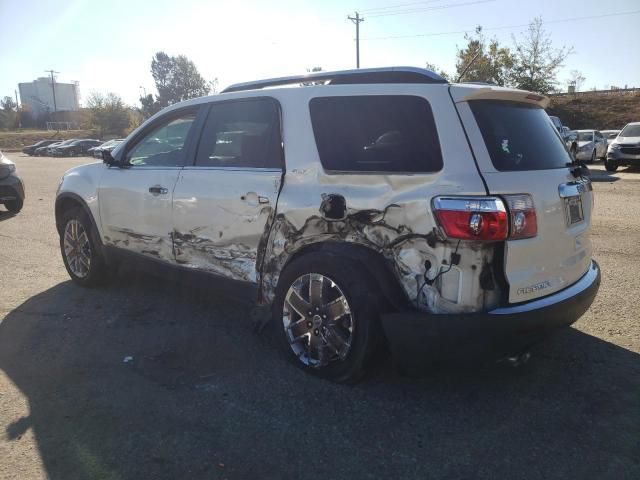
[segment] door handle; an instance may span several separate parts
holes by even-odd
[[[154,185],[156,186],[149,187],[149,192],[154,195],[166,194],[168,193],[168,189],[159,185]]]
[[[259,204],[268,204],[270,201],[269,197],[257,195],[255,192],[248,192],[240,197],[242,201],[246,202],[250,205],[255,206]]]

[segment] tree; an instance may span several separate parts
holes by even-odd
[[[139,97],[140,102],[142,106],[141,111],[143,118],[146,119],[152,116],[156,113],[161,110],[160,103],[156,100],[154,98],[152,94],[147,94],[149,95]]]
[[[17,105],[11,96],[5,96],[0,102],[0,106],[5,112],[9,112],[16,111],[17,109]]]
[[[174,56],[170,56],[164,52],[160,51],[153,58],[151,64],[151,72],[155,82],[158,93],[156,100],[162,108],[181,101],[206,95],[209,93],[212,87],[212,83],[205,80],[201,75],[193,62],[183,55]]]
[[[557,83],[556,74],[566,58],[573,53],[573,49],[565,46],[558,49],[554,48],[550,37],[543,28],[543,21],[539,16],[529,23],[528,30],[520,35],[520,39],[513,37],[515,56],[515,62],[511,82],[515,87],[545,94],[555,89]]]
[[[321,85],[325,83],[324,81],[309,81],[307,82],[303,82],[299,85],[302,86],[306,86]],[[307,68],[306,70],[309,74],[322,72],[323,70],[321,66],[316,66],[311,68]]]
[[[426,69],[436,73],[441,76],[446,80],[450,82],[454,81],[453,75],[450,74],[442,69],[439,68],[434,64],[430,62],[426,62],[425,67]]]
[[[567,85],[575,87],[575,91],[580,91],[581,88],[586,78],[581,71],[577,70],[572,70],[568,79],[567,80]]]
[[[465,34],[466,46],[457,51],[455,80],[463,75],[460,80],[493,83],[502,86],[508,85],[512,70],[514,66],[514,56],[509,48],[501,46],[496,38],[487,41],[482,32],[482,26],[477,26],[474,35]]]
[[[128,128],[130,124],[130,119],[129,110],[118,95],[110,92],[106,94],[102,94],[97,92],[92,92],[89,96],[87,103],[90,113],[90,122],[93,128],[99,129],[100,136],[107,134],[122,135]]]

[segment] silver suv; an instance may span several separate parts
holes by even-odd
[[[144,123],[100,163],[68,170],[60,184],[55,209],[63,260],[71,278],[83,287],[98,284],[105,276],[107,266],[123,258],[155,262],[178,269],[201,272],[250,292],[256,303],[272,307],[274,328],[287,355],[304,370],[337,381],[354,381],[361,376],[380,345],[386,341],[397,364],[427,362],[468,353],[504,357],[524,351],[551,330],[574,323],[589,307],[599,287],[600,271],[591,257],[589,230],[593,205],[592,185],[574,164],[545,110],[547,98],[528,92],[485,85],[451,84],[430,71],[412,68],[387,68],[313,74],[233,85],[218,95],[186,101],[167,108]]]

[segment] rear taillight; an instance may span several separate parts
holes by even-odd
[[[505,195],[504,199],[496,197],[434,197],[432,204],[434,213],[441,228],[447,237],[462,240],[493,241],[502,241],[508,239],[520,239],[532,237],[537,234],[537,222],[535,210],[531,196],[524,194],[518,195]]]
[[[435,197],[433,201],[433,209],[437,220],[447,237],[462,240],[497,241],[506,240],[509,229],[506,207],[501,199],[492,197]]]
[[[510,217],[510,239],[520,239],[534,237],[537,233],[537,219],[532,197],[527,194],[522,194],[518,195],[507,195],[504,197],[507,203]]]

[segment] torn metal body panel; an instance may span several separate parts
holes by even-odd
[[[235,280],[258,283],[258,257],[266,236],[272,224],[283,172],[279,169],[245,169],[205,168],[192,167],[184,169],[180,174],[173,195],[173,239],[176,262],[185,267],[202,270]]]
[[[430,209],[429,179],[388,177],[366,180],[362,177],[350,177],[360,180],[360,184],[344,185],[338,190],[343,193],[325,193],[316,188],[316,205],[278,212],[269,236],[263,268],[262,301],[268,303],[273,300],[280,273],[288,261],[303,248],[317,242],[348,242],[368,248],[383,257],[405,292],[407,299],[419,309],[434,313],[472,312],[495,306],[500,298],[497,291],[480,287],[480,271],[493,262],[494,249],[492,245],[480,246],[473,242],[460,243],[447,241],[440,235]],[[290,196],[295,190],[285,185],[282,195],[290,204],[294,203]],[[448,266],[452,253],[457,250],[460,259],[457,266]],[[299,201],[310,202],[309,189],[304,189],[304,196]],[[429,279],[438,279],[431,284]],[[373,192],[369,198],[367,191]],[[431,265],[426,271],[425,265]]]

